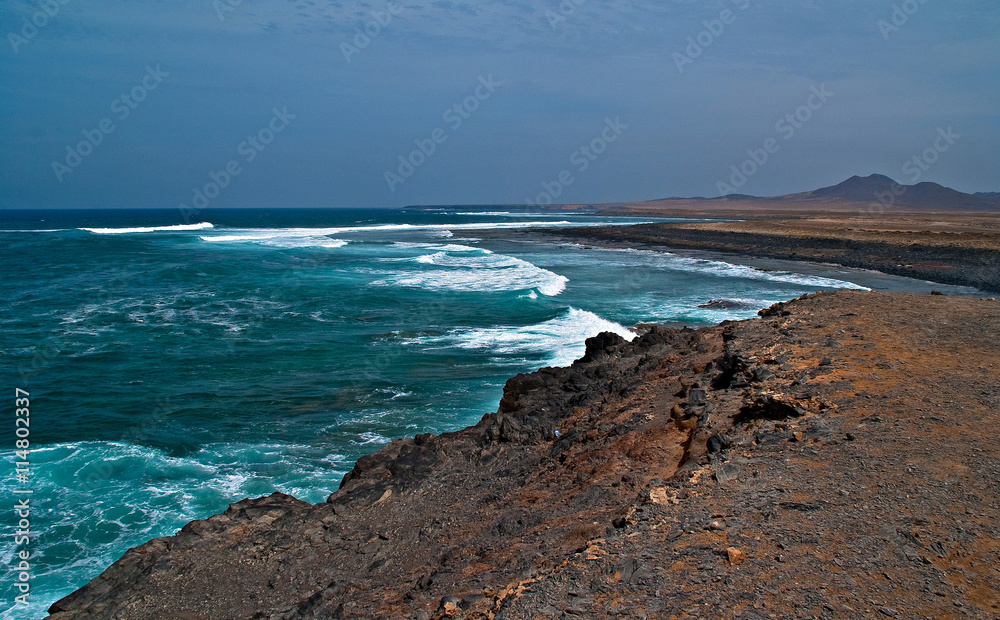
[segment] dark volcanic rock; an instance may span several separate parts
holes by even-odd
[[[808,410],[802,403],[785,395],[765,394],[758,394],[746,401],[735,420],[740,423],[745,423],[755,420],[784,420],[789,418],[800,417],[806,414]]]
[[[713,299],[706,303],[698,306],[698,308],[704,309],[723,310],[744,310],[753,309],[758,306],[751,302],[729,299]]]

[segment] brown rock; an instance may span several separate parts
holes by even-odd
[[[728,559],[730,565],[739,565],[743,563],[747,556],[746,552],[734,547],[729,547],[726,551]]]

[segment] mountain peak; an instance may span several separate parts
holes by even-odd
[[[968,194],[931,182],[922,182],[911,185],[902,184],[885,175],[879,174],[872,174],[865,177],[856,175],[836,185],[801,194],[793,195],[798,198],[811,198],[836,199],[858,203],[876,203],[886,207],[932,208],[937,209],[980,209],[985,206],[983,197]]]
[[[899,185],[896,181],[887,176],[879,174],[872,174],[865,177],[856,175],[836,185],[819,189],[809,193],[817,197],[836,197],[853,201],[869,201],[875,199],[876,194],[886,191],[891,191],[894,185]]]

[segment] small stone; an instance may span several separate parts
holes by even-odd
[[[707,441],[707,448],[710,453],[718,453],[729,448],[731,445],[731,440],[724,435],[717,434],[710,437]]]
[[[763,382],[772,375],[772,371],[768,368],[764,366],[759,366],[754,369],[753,374],[753,378],[755,382]]]
[[[739,565],[743,563],[747,556],[745,552],[737,548],[733,547],[729,547],[727,550],[728,559],[731,565]]]
[[[735,465],[727,463],[717,468],[714,473],[714,476],[717,481],[722,484],[738,478],[741,469]]]
[[[669,495],[665,487],[656,487],[649,490],[649,501],[654,504],[661,505],[666,505],[675,503]]]
[[[461,599],[454,597],[446,597],[441,600],[440,610],[447,614],[456,613],[460,607]]]

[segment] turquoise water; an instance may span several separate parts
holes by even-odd
[[[642,322],[679,321],[697,325],[754,316],[759,308],[819,289],[860,287],[847,281],[788,271],[763,271],[724,262],[645,251],[588,249],[580,246],[474,238],[476,229],[627,223],[635,220],[575,216],[298,210],[208,211],[185,223],[177,211],[0,212],[0,271],[7,288],[0,312],[3,388],[9,395],[3,486],[8,499],[14,489],[31,488],[31,606],[14,606],[13,576],[7,576],[2,618],[39,618],[51,603],[86,583],[131,547],[225,509],[230,502],[279,490],[312,502],[324,501],[358,457],[397,437],[462,428],[495,409],[507,377],[542,366],[568,364],[583,353],[585,339],[607,329],[631,338],[628,328]],[[30,392],[30,478],[23,484],[14,479],[14,388]],[[736,310],[709,310],[696,307],[718,297],[741,303]],[[17,563],[11,537],[5,539],[0,558],[8,567]],[[14,530],[17,518],[8,510],[5,525]]]

